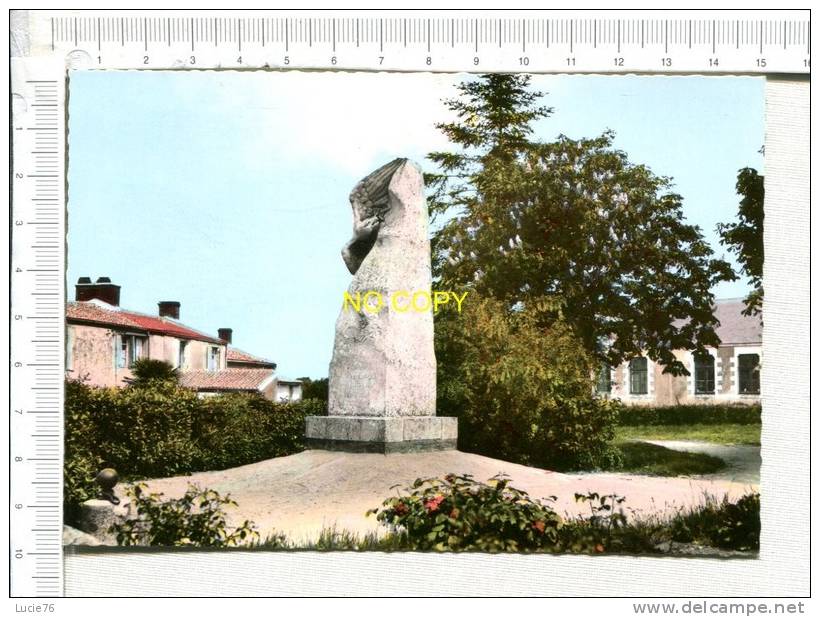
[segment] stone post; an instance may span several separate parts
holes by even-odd
[[[418,167],[407,159],[397,159],[368,175],[354,189],[350,197],[354,215],[354,237],[343,250],[343,258],[354,277],[348,290],[348,298],[362,302],[358,309],[350,302],[344,304],[336,323],[333,355],[330,365],[328,415],[307,417],[306,438],[312,448],[383,453],[407,451],[452,449],[456,446],[457,422],[455,418],[436,416],[436,361],[434,352],[432,307],[423,310],[431,291],[431,258],[428,231],[428,215],[422,175]]]
[[[82,502],[78,526],[80,530],[93,536],[103,545],[117,545],[116,537],[110,530],[113,524],[122,521],[126,516],[127,510],[124,505],[116,505],[107,500],[101,499],[92,499]]]

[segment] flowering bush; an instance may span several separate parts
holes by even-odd
[[[114,525],[113,529],[119,545],[180,546],[184,545],[218,547],[231,547],[254,542],[259,536],[253,524],[247,520],[237,528],[228,528],[223,506],[238,506],[229,496],[222,497],[218,492],[190,484],[185,494],[179,499],[161,500],[162,493],[147,493],[145,484],[137,483],[126,490],[130,500],[130,506],[136,516]]]
[[[392,533],[401,537],[401,547],[414,550],[458,551],[467,550],[494,552],[508,551],[517,552],[544,549],[555,544],[562,521],[550,506],[529,497],[527,493],[509,486],[509,479],[502,474],[493,477],[486,483],[476,481],[469,475],[449,474],[442,479],[417,479],[405,495],[390,498],[383,502],[382,507],[368,511],[368,515],[375,514],[378,520],[389,527]]]

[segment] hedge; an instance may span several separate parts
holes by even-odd
[[[761,420],[761,404],[750,405],[736,404],[721,404],[719,405],[689,405],[667,406],[624,406],[620,412],[619,424],[627,426],[654,425],[722,424],[759,424]]]
[[[310,399],[292,403],[275,403],[255,394],[238,393],[203,398],[173,382],[153,382],[146,385],[121,388],[97,388],[69,380],[66,384],[65,417],[65,507],[67,521],[75,516],[78,505],[96,493],[92,477],[102,467],[113,467],[126,480],[163,477],[229,468],[303,451],[304,416],[326,414],[325,402]]]

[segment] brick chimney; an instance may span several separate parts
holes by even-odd
[[[160,301],[158,304],[160,317],[167,317],[178,320],[180,316],[180,302],[176,301]]]
[[[233,330],[230,328],[218,328],[218,338],[223,341],[227,344],[232,344],[232,334]]]
[[[114,306],[119,306],[120,300],[120,291],[121,287],[112,283],[109,277],[99,277],[95,283],[92,282],[90,277],[80,277],[75,287],[75,299],[78,301],[89,301],[95,299],[100,300]]]

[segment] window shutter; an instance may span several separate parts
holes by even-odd
[[[117,334],[114,339],[116,368],[125,368],[125,354],[123,348],[124,336]]]

